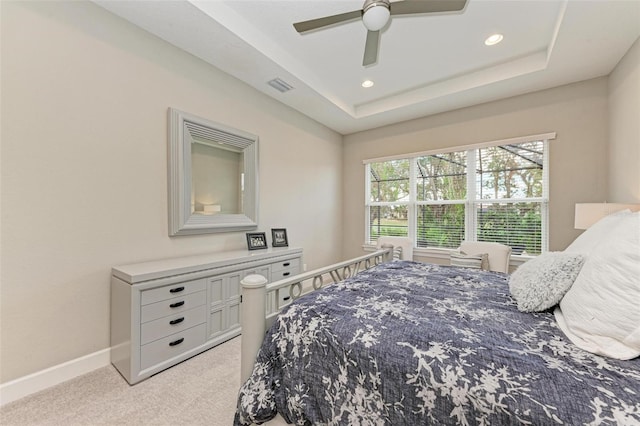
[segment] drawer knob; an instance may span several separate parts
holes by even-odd
[[[181,338],[179,339],[169,343],[169,346],[173,346],[171,347],[178,345],[184,341],[184,338]]]
[[[286,267],[290,266],[290,262],[287,262],[282,264],[284,265],[282,266]]]
[[[172,325],[178,324],[184,321],[185,318],[184,317],[180,317],[180,318],[175,319],[169,322]]]
[[[286,272],[282,274],[284,275],[282,276],[286,276],[285,277],[290,275],[290,272]]]
[[[186,288],[183,286],[179,287],[171,289],[170,288],[170,293],[177,293],[181,292]]]
[[[176,308],[184,305],[186,303],[183,301],[178,301],[180,302],[173,303],[169,305],[171,309],[172,308]]]

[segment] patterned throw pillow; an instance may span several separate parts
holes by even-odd
[[[572,286],[578,275],[585,260],[583,256],[577,253],[557,252],[547,252],[536,257],[519,266],[511,275],[509,279],[509,289],[512,296],[517,302],[519,310],[525,312],[537,312],[546,310],[559,303]]]
[[[450,257],[451,265],[455,266],[471,268],[485,270],[489,270],[489,266],[488,253],[484,253],[471,255],[466,253],[462,251],[451,252]]]

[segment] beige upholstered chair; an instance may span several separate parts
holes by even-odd
[[[460,246],[459,250],[467,254],[472,255],[486,253],[488,254],[489,264],[489,270],[499,272],[509,273],[509,264],[511,252],[511,247],[503,244],[492,242],[475,242],[463,241]]]
[[[407,237],[382,236],[377,239],[377,249],[381,248],[383,244],[390,244],[396,247],[402,247],[401,260],[413,260],[413,244],[411,240]]]

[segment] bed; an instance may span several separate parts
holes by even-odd
[[[584,349],[559,328],[557,304],[537,312],[523,312],[510,288],[510,276],[504,273],[397,260],[379,263],[337,283],[299,297],[276,317],[265,336],[250,374],[240,390],[235,423],[241,425],[267,422],[278,414],[291,424],[378,424],[399,425],[438,424],[486,425],[511,424],[607,424],[640,425],[640,358],[616,359]],[[632,292],[630,304],[637,331],[640,327],[633,311],[639,306]],[[571,310],[567,304],[564,326],[571,323]],[[629,234],[620,230],[620,239]],[[610,249],[600,255],[610,255]]]

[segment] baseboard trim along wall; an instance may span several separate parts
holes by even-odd
[[[0,385],[0,405],[6,404],[74,378],[110,364],[110,347],[78,358],[5,383]]]

